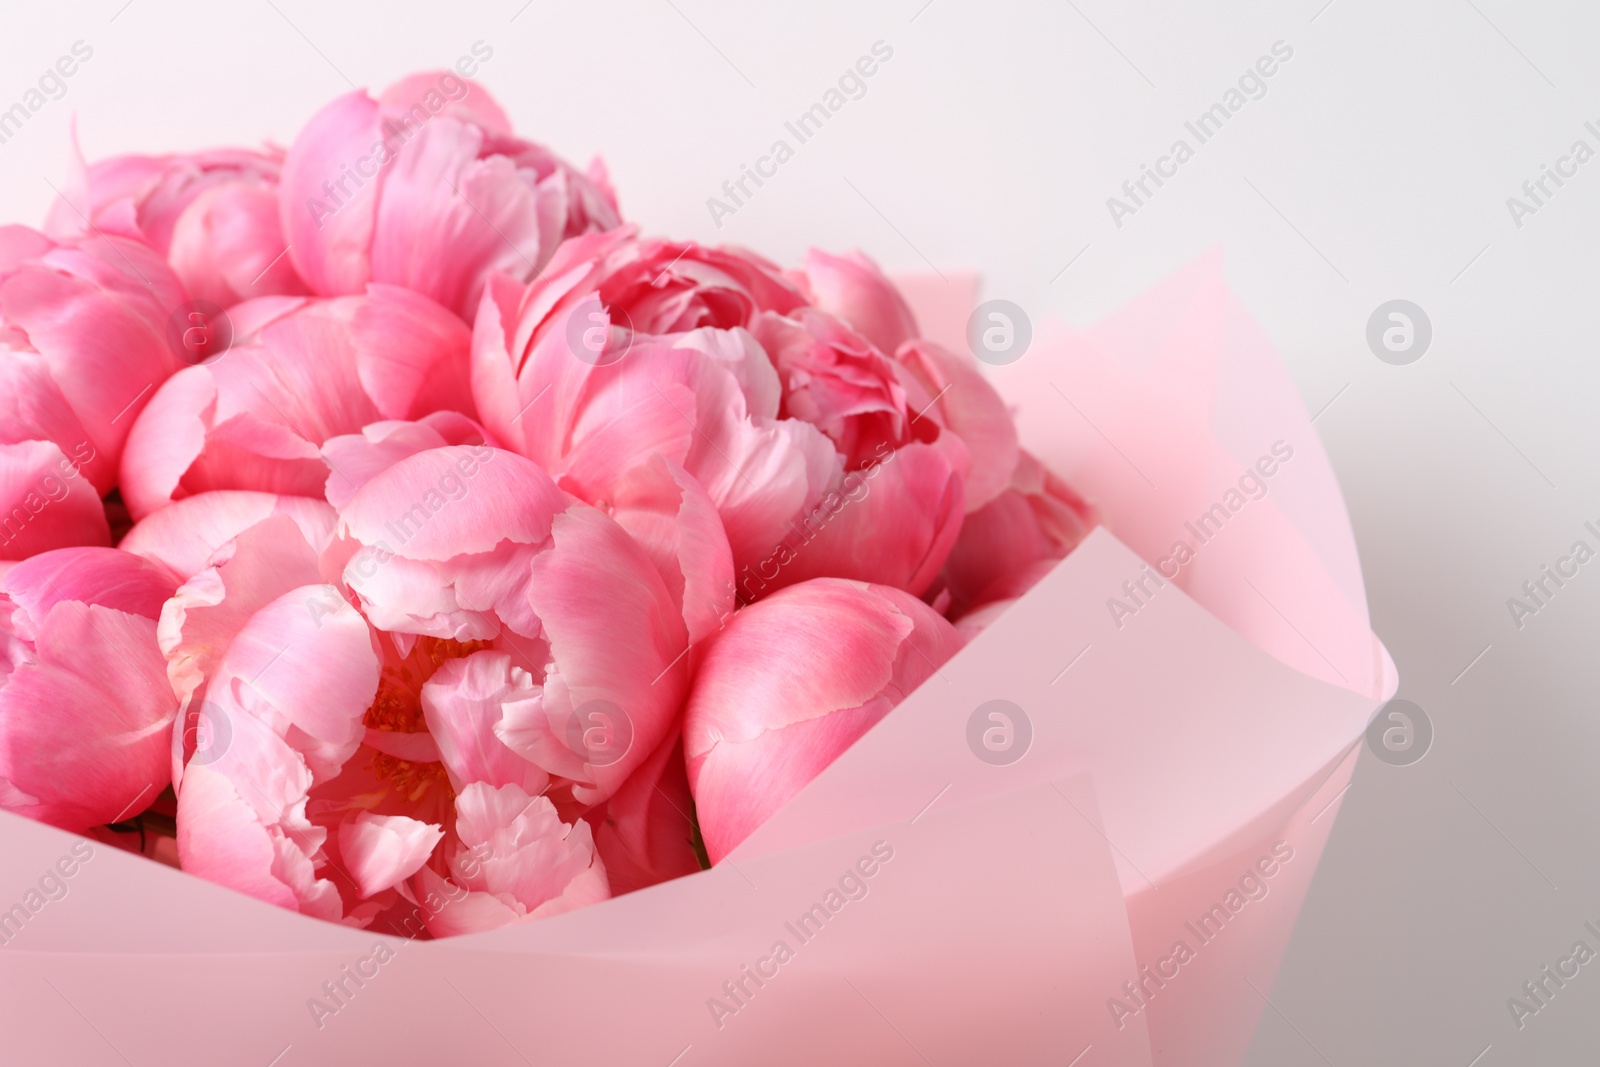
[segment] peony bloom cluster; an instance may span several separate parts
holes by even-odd
[[[922,337],[911,308],[870,259],[813,252],[790,271],[746,251],[650,237],[622,218],[602,167],[580,170],[514,131],[484,90],[452,74],[420,74],[373,96],[352,92],[316,113],[288,148],[81,161],[43,231],[0,228],[0,808],[156,856],[257,899],[334,922],[415,936],[447,936],[555,914],[717,863],[1087,535],[1093,510],[1019,446],[1011,414],[971,360]]]

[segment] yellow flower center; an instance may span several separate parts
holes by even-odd
[[[484,641],[465,642],[420,636],[408,656],[386,664],[382,670],[376,697],[364,716],[364,725],[373,730],[406,734],[427,733],[427,728],[421,698],[422,687],[445,662],[466,657],[492,646]],[[416,762],[375,751],[372,756],[373,775],[411,802],[416,802],[433,786],[440,786],[453,798],[445,768],[438,761]]]

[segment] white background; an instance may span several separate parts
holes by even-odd
[[[1402,695],[1427,709],[1438,735],[1427,758],[1405,769],[1362,760],[1248,1060],[1252,1066],[1586,1064],[1600,1056],[1600,963],[1589,966],[1519,1033],[1505,1002],[1600,918],[1595,641],[1600,632],[1600,562],[1592,563],[1519,631],[1505,601],[1600,519],[1595,341],[1600,160],[1589,163],[1518,229],[1505,201],[1566,151],[1600,115],[1600,13],[1593,5],[1515,0],[1354,0],[1144,5],[1107,0],[1002,4],[970,0],[765,4],[682,0],[382,5],[253,0],[231,5],[102,0],[0,13],[0,110],[80,38],[95,51],[67,88],[0,149],[3,217],[37,224],[63,174],[73,113],[89,156],[288,139],[332,95],[453,62],[480,38],[495,50],[479,76],[526,134],[580,161],[603,151],[629,214],[655,233],[744,244],[789,263],[808,245],[864,248],[889,268],[980,267],[990,295],[1087,325],[1213,245],[1225,249],[1229,281],[1280,346],[1343,481],[1362,553],[1375,624],[1402,669]],[[895,52],[852,102],[719,231],[704,203],[880,39]],[[1280,39],[1295,51],[1267,86],[1140,211],[1116,228],[1104,203]],[[1380,363],[1364,343],[1367,316],[1389,298],[1415,300],[1433,320],[1434,344],[1418,364]]]

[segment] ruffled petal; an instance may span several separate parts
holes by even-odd
[[[539,691],[526,671],[514,668],[509,654],[484,650],[466,658],[445,663],[423,687],[421,700],[427,723],[453,785],[458,792],[474,781],[494,786],[515,785],[529,795],[541,795],[549,785],[549,777],[541,768],[509,749],[495,733],[508,703],[537,701]]]

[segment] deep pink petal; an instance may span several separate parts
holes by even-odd
[[[694,844],[693,802],[689,788],[680,735],[674,732],[645,765],[641,765],[602,807],[584,817],[594,828],[596,848],[604,862],[612,893],[619,895],[701,870]]]

